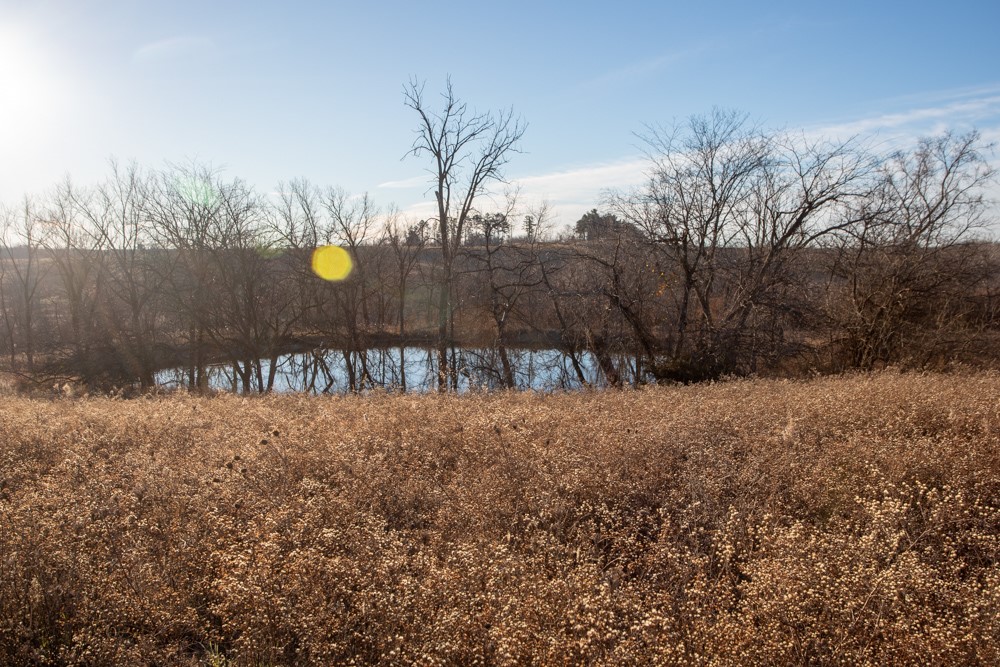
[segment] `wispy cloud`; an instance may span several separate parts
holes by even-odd
[[[413,220],[421,220],[435,217],[437,214],[436,204],[431,201],[423,201],[411,204],[402,209],[402,213],[405,218]]]
[[[520,187],[523,193],[531,193],[555,203],[563,201],[578,201],[584,199],[594,200],[595,196],[608,189],[627,187],[644,182],[648,162],[640,157],[616,161],[584,166],[513,179],[514,184]]]
[[[692,57],[709,50],[710,45],[706,43],[692,48],[662,54],[649,58],[632,62],[621,67],[606,72],[578,84],[578,89],[589,90],[603,89],[611,86],[641,81],[661,72]]]
[[[885,111],[858,118],[831,123],[819,123],[802,129],[806,137],[815,140],[829,139],[840,140],[857,137],[877,150],[910,149],[921,138],[938,135],[950,131],[962,133],[975,129],[979,132],[983,146],[990,146],[982,156],[1000,173],[1000,155],[995,147],[1000,141],[1000,84],[989,84],[980,86],[960,89],[931,91],[882,101]],[[992,229],[998,230],[1000,222],[1000,180],[994,179],[984,188],[984,195],[991,204]]]
[[[402,189],[413,188],[425,185],[428,183],[428,176],[424,175],[419,175],[399,180],[383,182],[375,186],[380,189]]]
[[[564,226],[573,223],[592,208],[599,208],[606,192],[612,189],[623,189],[643,184],[646,179],[647,162],[641,158],[628,158],[620,160],[569,168],[538,174],[510,178],[510,187],[518,189],[518,200],[521,208],[533,207],[542,202],[549,203],[555,226]],[[402,212],[409,217],[419,219],[435,216],[437,206],[431,201],[423,201],[406,207]],[[498,200],[491,203],[487,197],[479,202],[480,207],[501,207],[505,204]]]
[[[647,178],[648,161],[638,156],[615,161],[586,165],[534,175],[515,178],[511,182],[520,189],[521,200],[529,207],[544,201],[550,205],[555,226],[571,225],[590,209],[599,208],[608,191],[635,187],[645,182]]]
[[[181,35],[159,40],[142,45],[133,54],[133,62],[150,62],[175,58],[208,51],[216,48],[213,40],[203,36]]]
[[[661,70],[683,59],[685,55],[684,53],[672,53],[645,60],[632,63],[620,68],[606,72],[596,77],[583,81],[579,86],[584,89],[593,89],[602,88],[615,84],[624,83],[644,78]]]
[[[898,96],[883,100],[882,103],[887,106],[902,108],[919,108],[937,106],[961,100],[978,99],[1000,95],[1000,83],[989,83],[975,86],[933,90]]]
[[[883,139],[910,139],[940,132],[945,129],[963,130],[978,127],[983,130],[1000,126],[1000,86],[989,86],[950,93],[930,93],[924,100],[914,97],[909,108],[888,112],[878,113],[865,117],[836,123],[816,125],[805,129],[808,134],[834,138],[877,134]]]

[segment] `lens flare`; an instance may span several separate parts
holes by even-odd
[[[211,208],[215,206],[218,201],[218,194],[215,187],[209,180],[192,176],[177,178],[175,181],[175,186],[178,193],[188,204],[206,208]]]
[[[313,253],[311,262],[313,272],[322,279],[329,281],[341,281],[348,277],[353,266],[349,252],[341,247],[328,245],[317,248]]]

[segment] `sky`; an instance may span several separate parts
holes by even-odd
[[[833,137],[863,136],[878,145],[902,145],[945,130],[979,130],[986,141],[1000,141],[1000,1],[736,2],[544,2],[302,2],[94,0],[0,0],[0,201],[11,205],[27,194],[42,194],[69,175],[76,184],[94,184],[107,175],[109,159],[152,167],[199,162],[270,193],[295,177],[371,196],[384,207],[392,203],[414,218],[431,213],[427,160],[405,156],[415,137],[417,118],[403,103],[403,87],[410,79],[425,82],[427,99],[434,100],[450,76],[455,94],[479,112],[510,108],[528,124],[519,152],[506,167],[508,182],[519,185],[524,205],[548,201],[557,227],[571,225],[583,212],[601,205],[603,191],[641,184],[646,165],[640,136],[648,126],[669,125],[717,107],[740,110],[762,125]]]

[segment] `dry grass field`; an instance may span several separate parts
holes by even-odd
[[[801,381],[750,381],[638,391],[535,395],[207,398],[175,396],[127,400],[88,398],[0,398],[0,664],[284,665],[289,664],[798,664],[1000,664],[1000,374],[913,375],[887,374]]]

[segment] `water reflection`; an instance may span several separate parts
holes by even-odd
[[[405,392],[426,392],[438,390],[438,363],[436,350],[418,347],[404,347],[354,351],[326,349],[280,356],[273,367],[272,391],[329,394],[370,391],[376,389]],[[513,379],[513,389],[547,391],[580,389],[587,386],[600,387],[608,384],[604,370],[590,352],[568,353],[560,350],[507,348],[502,352],[494,348],[455,348],[448,354],[457,372],[457,390],[461,392],[502,389],[511,385],[504,378]],[[215,390],[239,393],[246,388],[234,364],[215,364],[207,369],[208,387]],[[156,382],[163,387],[186,387],[187,370],[182,367],[159,371]],[[624,355],[614,358],[616,371],[625,383],[634,383],[636,379],[634,360]],[[262,364],[264,374],[272,373],[270,361]]]

